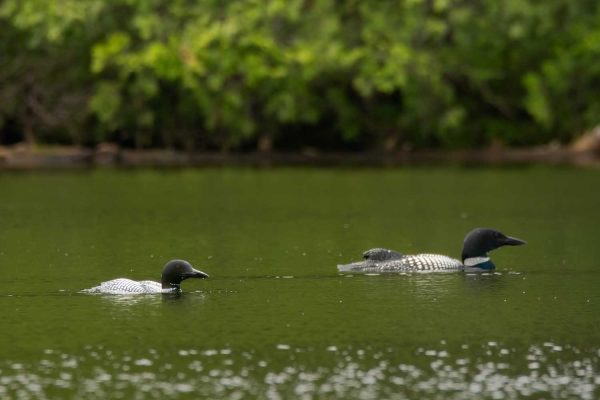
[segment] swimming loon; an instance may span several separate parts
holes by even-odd
[[[181,282],[186,279],[191,278],[209,278],[208,274],[198,270],[194,269],[190,263],[184,260],[171,260],[165,266],[162,273],[161,283],[150,281],[135,281],[124,278],[120,278],[101,283],[99,286],[84,290],[89,293],[121,294],[148,293],[166,293],[179,292]]]
[[[404,255],[395,251],[381,248],[370,249],[363,253],[364,261],[338,265],[338,271],[343,272],[429,272],[438,271],[442,272],[461,271],[492,271],[495,267],[488,256],[488,252],[502,246],[511,245],[511,246],[525,244],[523,240],[507,236],[495,230],[486,228],[476,228],[467,234],[464,240],[462,255],[462,261],[443,255],[431,254]]]

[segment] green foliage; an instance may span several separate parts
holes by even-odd
[[[544,143],[554,139],[565,141],[600,123],[600,99],[596,93],[600,83],[600,7],[596,1],[551,1],[519,0],[468,2],[456,0],[415,0],[370,2],[323,0],[219,1],[155,0],[4,0],[0,5],[0,120],[18,127],[26,141],[92,143],[108,140],[132,146],[225,149],[247,148],[264,135],[285,147],[291,131],[314,131],[299,146],[333,142],[335,148],[412,146],[421,147],[449,147],[482,146],[495,142],[517,145]]]

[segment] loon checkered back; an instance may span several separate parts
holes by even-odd
[[[433,254],[418,254],[416,255],[402,255],[398,258],[379,261],[370,259],[364,261],[341,265],[337,265],[340,272],[365,272],[369,273],[390,272],[431,272],[435,271],[444,272],[458,271],[464,268],[463,264],[458,260],[443,255]]]
[[[136,281],[124,278],[120,278],[112,280],[106,282],[102,282],[99,286],[84,290],[89,293],[122,294],[153,293],[166,293],[176,291],[176,289],[162,289],[162,285],[158,282],[150,281]]]

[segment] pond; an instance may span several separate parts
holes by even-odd
[[[600,397],[600,266],[599,237],[600,173],[592,169],[534,168],[274,169],[95,170],[75,172],[0,173],[0,314],[2,318],[0,341],[0,398],[240,398],[481,399],[550,398],[594,399]],[[465,233],[481,225],[527,240],[526,246],[500,248],[491,254],[497,269],[493,274],[435,274],[381,275],[339,274],[335,265],[361,259],[362,250],[382,246],[406,253],[433,252],[459,257]],[[144,295],[120,296],[84,294],[80,291],[116,277],[159,280],[163,265],[172,258],[183,258],[210,275],[210,279],[184,281],[182,296]]]

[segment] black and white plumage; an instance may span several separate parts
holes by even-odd
[[[422,272],[445,271],[449,272],[463,270],[464,266],[459,260],[439,254],[418,254],[414,255],[400,255],[395,258],[391,258],[383,260],[378,260],[367,258],[363,261],[346,264],[338,265],[339,272],[359,272],[374,273],[397,272]]]
[[[168,289],[162,289],[161,283],[153,281],[136,281],[125,278],[118,278],[108,281],[102,282],[99,286],[84,290],[85,292],[92,293],[119,294],[153,293],[169,293],[177,290],[172,288]]]
[[[444,255],[434,254],[427,254],[405,255],[395,251],[380,248],[370,249],[363,253],[364,261],[338,265],[338,271],[343,272],[359,272],[374,273],[397,272],[430,272],[479,271],[493,270],[495,267],[486,253],[504,245],[518,245],[526,243],[522,240],[507,236],[495,230],[487,228],[477,228],[468,233],[464,240],[462,256],[462,261]]]
[[[183,280],[191,278],[200,278],[198,279],[208,278],[208,274],[195,269],[190,263],[184,260],[171,260],[165,266],[162,273],[161,282],[149,281],[136,281],[125,278],[119,278],[102,283],[98,286],[84,290],[84,292],[91,293],[118,294],[166,293],[177,292],[181,290],[180,285]]]

